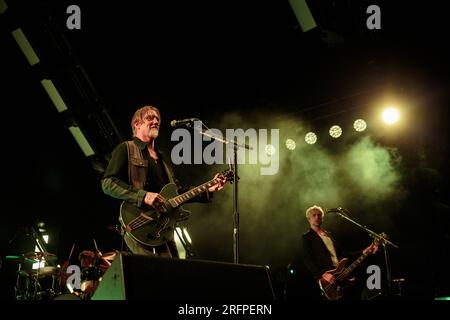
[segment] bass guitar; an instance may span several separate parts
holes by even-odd
[[[322,278],[321,277],[318,281],[320,289],[324,297],[328,300],[337,300],[341,299],[343,295],[343,291],[348,287],[352,285],[354,281],[353,279],[348,279],[349,274],[356,268],[366,259],[370,252],[364,253],[349,266],[347,268],[346,266],[349,260],[348,258],[344,258],[340,260],[335,268],[326,272],[335,276],[335,282],[331,283]],[[371,246],[379,244],[379,240],[375,239]],[[381,237],[387,239],[387,235],[382,232]]]

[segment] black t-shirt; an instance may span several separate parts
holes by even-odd
[[[152,159],[154,158],[149,157],[148,162],[148,171],[146,183],[144,187],[145,190],[151,192],[159,193],[164,186],[169,182],[162,160],[162,156],[158,152],[158,160]]]

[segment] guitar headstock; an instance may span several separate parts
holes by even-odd
[[[389,235],[384,232],[383,232],[378,236],[380,237],[374,237],[374,241],[372,242],[376,245],[379,245],[385,243],[383,242],[386,242],[384,241],[389,239]]]
[[[234,171],[230,169],[227,169],[219,173],[218,177],[228,182],[232,183],[234,180]]]
[[[370,245],[370,246],[363,250],[363,254],[367,254],[369,253],[373,254],[376,253],[380,244],[383,245],[388,241],[388,235],[384,232],[378,235],[376,234],[371,234],[370,236],[375,239],[374,240]]]

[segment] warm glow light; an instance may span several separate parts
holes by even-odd
[[[395,108],[391,107],[384,110],[382,116],[385,123],[389,124],[393,124],[397,122],[398,122],[399,118],[400,118],[400,114],[398,110]]]

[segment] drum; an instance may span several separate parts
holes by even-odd
[[[18,300],[30,300],[34,292],[34,283],[28,273],[24,271],[20,271],[17,278],[15,288],[15,299]]]
[[[59,284],[59,277],[60,271],[58,267],[47,266],[30,272],[31,286],[30,285],[31,291],[30,296],[32,300],[52,300],[55,296],[55,295],[60,293]]]

